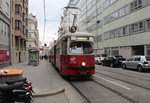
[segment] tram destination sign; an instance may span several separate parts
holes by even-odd
[[[77,40],[89,40],[89,37],[77,37]]]

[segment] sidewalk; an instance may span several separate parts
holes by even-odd
[[[41,60],[43,61],[40,61],[39,65],[37,66],[28,65],[26,61],[26,63],[21,63],[7,67],[4,68],[21,69],[25,71],[23,75],[25,78],[26,76],[29,82],[30,80],[33,84],[33,88],[36,93],[36,94],[47,93],[45,94],[49,93],[53,95],[41,97],[35,98],[33,103],[86,103],[85,101],[78,93],[68,82],[63,79],[62,78],[55,70],[49,62],[45,60]],[[65,89],[64,90],[64,91],[61,90]],[[62,92],[59,92],[60,91]]]

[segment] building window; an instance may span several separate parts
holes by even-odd
[[[124,8],[119,9],[116,11],[110,14],[105,17],[104,18],[104,24],[106,24],[113,21],[114,20],[125,15],[129,13],[129,6],[127,5],[123,7]]]
[[[28,8],[26,8],[26,14],[28,14]]]
[[[130,5],[131,11],[133,11],[137,9],[142,7],[142,0],[137,0],[133,1]]]
[[[131,24],[131,33],[139,31],[139,32],[144,30],[144,25],[143,21],[138,22],[133,24]]]
[[[23,28],[23,34],[26,34],[26,29],[24,25]]]
[[[32,47],[31,42],[29,42],[29,47]]]
[[[14,23],[13,19],[14,21],[13,17],[11,23],[12,21],[12,30],[14,28],[13,25],[14,25],[13,21]]]
[[[131,24],[131,31],[134,32],[138,30],[138,23],[134,23],[136,24]]]
[[[0,33],[2,33],[2,21],[0,19]]]
[[[19,21],[17,19],[15,22],[15,29],[19,29]]]
[[[149,29],[150,31],[150,19],[149,19],[145,22],[147,22],[147,29]]]
[[[28,25],[28,18],[26,18],[26,25]]]
[[[110,37],[111,39],[115,38],[116,30],[112,30],[110,33]]]
[[[143,21],[139,22],[139,30],[143,30],[144,28],[143,22],[141,22]]]
[[[118,36],[118,29],[115,29],[114,32],[115,32],[114,37],[115,38],[119,37]]]
[[[6,23],[2,22],[2,32],[1,30],[2,34],[5,34],[5,24]]]
[[[31,38],[31,34],[30,35],[29,33],[28,38]]]
[[[0,8],[2,8],[2,0],[0,0]]]
[[[20,4],[16,4],[15,7],[15,13],[20,14],[21,14],[22,10],[21,5]]]
[[[107,8],[110,4],[110,1],[108,0],[106,0],[103,5],[103,9]]]
[[[16,20],[15,23],[15,29],[18,30],[22,31],[22,25],[20,20]]]
[[[23,0],[22,4],[23,2],[22,6],[23,5],[24,8],[25,6],[25,0]]]
[[[24,22],[25,20],[25,14],[23,12],[23,18],[22,16]]]
[[[126,27],[122,27],[122,35],[126,35],[129,34],[129,26],[124,26]]]
[[[6,14],[9,15],[10,15],[10,8],[8,7],[10,7],[8,3],[6,1]]]
[[[3,28],[3,32],[4,30],[3,34],[6,35],[7,35],[8,30],[7,29],[7,24],[4,23]]]
[[[14,1],[12,1],[12,7],[11,5],[12,9],[11,7],[13,13],[14,9]]]

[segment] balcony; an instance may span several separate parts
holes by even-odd
[[[23,36],[22,32],[18,29],[16,29],[15,32],[15,36],[22,37]]]
[[[20,4],[21,6],[22,8],[23,6],[22,7],[22,3],[23,5],[22,0],[15,0],[15,4]]]
[[[16,14],[15,17],[16,20],[18,20],[22,21],[22,16],[20,14]]]
[[[23,34],[22,39],[24,39],[26,42],[28,40],[27,36]]]
[[[27,36],[22,33],[19,29],[16,29],[15,32],[15,36],[19,37],[24,40],[27,41]]]

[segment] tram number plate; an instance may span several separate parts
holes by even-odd
[[[81,75],[86,75],[86,72],[81,72]]]

